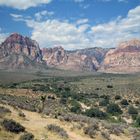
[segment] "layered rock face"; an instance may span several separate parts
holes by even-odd
[[[132,40],[120,43],[119,46],[115,49],[110,50],[106,55],[101,68],[101,71],[110,72],[124,72],[122,73],[131,72],[139,72],[140,70],[140,41],[135,39],[133,40]]]
[[[46,61],[47,65],[51,67],[60,65],[66,63],[68,58],[66,51],[60,46],[59,47],[49,48],[44,48],[42,49],[43,59],[44,60]]]
[[[10,68],[22,68],[29,67],[31,68],[35,66],[40,63],[40,65],[43,61],[42,60],[42,55],[41,51],[37,42],[27,37],[23,37],[22,35],[15,33],[11,35],[0,45],[0,67],[1,69]]]
[[[99,67],[100,63],[103,59],[106,52],[104,49],[98,48],[93,48],[80,50],[70,51],[66,51],[61,47],[57,47],[53,48],[47,48],[43,49],[43,58],[46,62],[48,66],[57,68],[62,69],[68,70],[81,71],[96,71]]]

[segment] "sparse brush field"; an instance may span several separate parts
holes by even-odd
[[[60,140],[64,139],[71,140],[93,140],[91,139],[100,140],[140,140],[140,74],[102,74],[98,73],[94,74],[88,73],[79,73],[81,74],[63,71],[52,70],[45,73],[34,72],[31,77],[24,77],[23,79],[17,74],[19,78],[12,81],[9,76],[9,83],[8,80],[8,76],[6,77],[9,73],[0,77],[0,140]]]

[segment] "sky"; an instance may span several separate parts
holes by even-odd
[[[140,39],[140,0],[0,0],[0,43],[4,41],[9,35],[16,32],[22,35],[27,36],[38,42],[41,48],[45,48],[57,46],[61,46],[66,49],[70,50],[95,47],[110,48],[116,47],[121,42],[126,41],[132,39]]]

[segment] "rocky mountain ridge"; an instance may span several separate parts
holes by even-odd
[[[129,72],[140,72],[140,40],[132,39],[134,40],[127,41],[120,43],[118,47],[114,49],[109,50],[106,55],[102,65],[101,67],[101,71],[110,72],[124,72],[122,73]]]
[[[67,70],[80,71],[90,71],[109,72],[113,73],[114,72],[124,72],[122,73],[129,72],[140,72],[140,40],[133,39],[131,40],[120,43],[116,48],[112,49],[93,47],[95,48],[89,48],[78,50],[68,51],[64,49],[64,48],[60,46],[52,48],[46,48],[40,49],[39,44],[35,41],[27,37],[25,37],[17,33],[12,33],[0,46],[0,69],[19,69],[28,68],[32,69],[34,68],[38,68],[40,69],[44,67],[45,69],[49,67],[54,68]]]
[[[43,63],[42,57],[42,53],[40,47],[39,49],[39,45],[36,41],[29,39],[31,38],[25,37],[17,33],[12,33],[0,46],[0,69],[9,69],[26,68],[31,68],[36,67],[40,66],[38,65]]]

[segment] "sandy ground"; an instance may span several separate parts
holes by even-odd
[[[81,130],[71,130],[73,124],[65,122],[62,122],[57,119],[53,119],[51,118],[35,112],[25,111],[27,110],[22,110],[22,112],[27,116],[24,118],[19,117],[18,112],[18,110],[13,108],[13,107],[6,105],[6,107],[10,109],[12,112],[13,113],[9,116],[7,116],[7,118],[11,118],[15,120],[24,126],[28,132],[30,132],[34,134],[36,139],[39,140],[61,140],[63,139],[56,134],[49,132],[46,128],[47,125],[50,124],[55,124],[60,126],[64,128],[67,132],[69,136],[69,140],[94,140],[92,139],[82,133]],[[114,135],[112,135],[111,138],[111,140],[130,140],[130,138],[128,138],[125,136],[120,136],[118,137]],[[106,140],[100,136],[96,136],[98,137],[95,140]],[[15,135],[17,136],[13,139],[15,140],[17,140],[19,139],[19,135]]]

